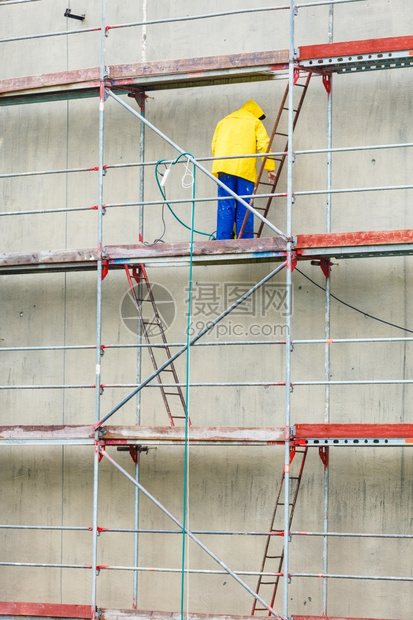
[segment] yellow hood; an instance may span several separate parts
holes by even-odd
[[[252,99],[250,99],[243,105],[241,109],[243,109],[251,113],[258,119],[265,114],[263,111],[257,103]]]

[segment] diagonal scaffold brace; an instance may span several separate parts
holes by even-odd
[[[286,267],[289,261],[284,261],[262,279],[212,321],[206,325],[203,329],[186,344],[181,347],[178,351],[140,384],[136,388],[92,427],[96,431],[117,411],[146,386],[161,372],[172,363],[188,349],[188,347],[193,345],[199,340],[217,324],[244,301],[271,279],[285,267]]]
[[[104,457],[141,491],[149,499],[163,512],[193,541],[199,546],[234,579],[256,599],[262,604],[269,614],[278,620],[288,620],[277,612],[269,605],[233,571],[223,562],[190,530],[187,528],[152,495],[133,477],[116,462],[113,458],[109,456],[104,448],[101,446],[99,447],[100,455]]]
[[[275,226],[245,200],[239,196],[213,175],[194,158],[175,143],[159,130],[142,115],[131,107],[119,97],[112,92],[109,88],[105,88],[105,94],[113,98],[162,138],[180,153],[185,155],[190,162],[226,191],[230,195],[257,217],[262,223],[267,225],[275,234],[287,241],[287,235]]]

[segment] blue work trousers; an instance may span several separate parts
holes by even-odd
[[[248,209],[234,198],[229,193],[220,186],[218,187],[217,231],[216,234],[216,240],[225,239],[232,239],[234,236],[234,226],[235,224],[236,234],[238,238],[245,215]],[[254,183],[243,178],[221,172],[218,179],[239,196],[249,196],[253,193]],[[253,238],[254,222],[253,214],[249,212],[248,218],[241,238]],[[219,199],[228,196],[224,201]],[[249,202],[248,197],[243,200]]]

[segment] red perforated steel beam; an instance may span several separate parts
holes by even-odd
[[[321,58],[354,55],[362,54],[377,53],[406,50],[411,50],[410,54],[413,54],[413,36],[402,36],[396,37],[360,40],[304,46],[299,48],[299,61]]]
[[[340,247],[348,247],[364,245],[366,246],[383,245],[388,245],[408,243],[413,243],[413,229],[404,229],[400,230],[378,231],[370,231],[354,232],[310,234],[297,235],[296,240],[296,250],[324,248],[329,247],[335,248]]]
[[[294,439],[325,438],[333,437],[338,438],[404,438],[408,439],[413,438],[413,424],[297,424],[295,427]]]
[[[378,619],[380,618],[372,619],[374,618],[357,617],[337,616],[314,616],[292,615],[290,620],[395,620],[393,619]]]
[[[44,603],[18,602],[8,602],[0,601],[0,616],[25,616],[40,617],[63,618],[71,618],[88,619],[92,617],[91,605],[60,604]]]

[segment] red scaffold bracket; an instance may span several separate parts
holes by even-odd
[[[287,267],[293,272],[297,264],[297,255],[294,251],[291,255],[291,258],[287,257]]]
[[[141,281],[141,277],[142,269],[138,266],[132,266],[132,276],[138,285]]]
[[[325,277],[328,278],[330,277],[331,269],[333,265],[329,258],[322,258],[319,260],[313,260],[311,261],[311,265],[319,266],[321,269]]]
[[[117,449],[119,451],[128,451],[134,463],[137,465],[139,464],[139,457],[140,453],[144,452],[144,453],[148,454],[149,450],[149,446],[137,445],[132,445],[128,446],[118,446]]]
[[[323,447],[319,447],[319,455],[322,462],[325,468],[327,468],[329,463],[329,451],[328,446],[321,446]]]
[[[99,457],[98,462],[100,463],[104,455],[103,454],[106,448],[106,444],[104,442],[100,441],[97,441],[95,445],[95,451],[96,449],[99,453]]]
[[[108,274],[109,270],[109,265],[107,260],[103,260],[102,263],[102,271],[101,276],[102,282]]]
[[[146,91],[140,90],[137,92],[135,91],[131,93],[129,93],[129,97],[133,97],[138,105],[141,111],[141,113],[143,113],[145,109],[145,103],[148,98],[148,94],[147,96],[145,92]]]
[[[332,87],[332,74],[330,73],[326,74],[323,74],[322,78],[322,82],[328,95],[332,94],[331,93]]]
[[[300,76],[300,70],[298,66],[295,66],[294,70],[293,83],[295,85],[296,85]]]
[[[326,278],[330,277],[332,262],[327,258],[321,258],[320,261],[320,267],[322,271]]]

